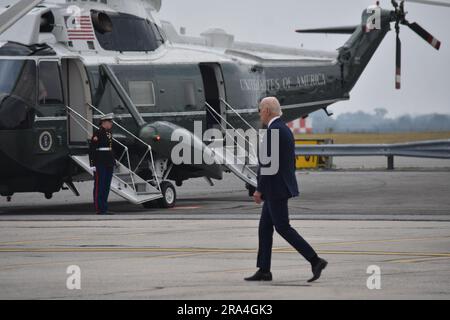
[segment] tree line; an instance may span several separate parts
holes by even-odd
[[[312,119],[314,133],[329,133],[333,132],[342,133],[348,132],[365,133],[392,132],[429,132],[450,131],[450,115],[440,114],[435,113],[422,115],[404,115],[394,118],[387,117],[388,111],[383,108],[376,108],[373,113],[368,113],[363,111],[359,111],[350,113],[343,113],[337,116],[328,117],[323,111],[316,112],[310,115]]]

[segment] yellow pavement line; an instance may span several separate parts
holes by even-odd
[[[222,273],[238,273],[249,272],[253,272],[257,269],[253,268],[246,268],[244,269],[235,269],[225,270],[209,271],[205,272],[208,273],[213,274]]]
[[[349,241],[337,242],[332,242],[312,243],[316,246],[322,246],[345,245],[358,244],[377,243],[392,242],[415,241],[424,241],[433,240],[450,239],[450,236],[444,236],[440,237],[434,237],[412,238],[386,239],[372,240]],[[34,243],[38,243],[52,241],[63,241],[80,240],[95,239],[91,236],[86,237],[82,237],[60,238],[46,239],[28,240],[18,241],[4,242],[0,242],[0,245],[21,245]],[[119,236],[123,235],[144,236],[149,234],[141,231],[136,233],[123,233],[107,235],[105,236]],[[281,249],[290,249],[290,247],[282,247]]]
[[[235,248],[162,248],[140,247],[121,248],[113,247],[82,247],[54,248],[51,247],[47,248],[0,248],[0,253],[134,253],[139,252],[146,253],[180,253],[184,254],[201,253],[256,253],[257,249],[241,248],[243,249]],[[450,252],[435,253],[431,252],[400,252],[378,251],[366,251],[344,250],[319,250],[320,254],[358,255],[393,255],[404,256],[427,257],[450,257]],[[293,249],[288,250],[281,248],[275,248],[274,253],[292,253],[297,252]]]
[[[144,232],[140,231],[142,232],[133,233],[116,233],[95,235],[90,235],[82,237],[60,238],[46,239],[26,240],[7,242],[0,242],[0,245],[22,245],[34,243],[38,243],[52,241],[62,241],[83,240],[93,240],[98,239],[95,237],[104,236],[112,237],[117,236],[144,236],[148,234],[149,233]]]
[[[254,272],[255,270],[255,268],[243,268],[239,269],[231,269],[225,270],[209,271],[206,273],[233,273],[250,272]],[[278,266],[277,269],[279,270],[295,268],[298,268],[299,266],[297,263],[296,265],[292,265]]]
[[[48,239],[30,240],[17,241],[9,242],[0,242],[0,245],[21,245],[33,243],[37,243],[51,241],[63,241],[78,240],[82,240],[86,238],[79,237],[75,237],[73,238],[60,238]]]
[[[436,253],[414,252],[397,252],[375,251],[343,251],[323,250],[319,250],[318,252],[322,254],[332,254],[355,255],[391,255],[408,256],[412,256],[435,257],[450,257],[450,253],[446,252],[442,253]]]
[[[444,257],[431,257],[427,258],[409,259],[403,259],[389,260],[385,262],[396,263],[411,263],[426,262],[430,261],[441,260],[450,259],[450,257],[446,256],[442,256]]]
[[[408,238],[390,239],[370,240],[353,241],[343,242],[318,243],[314,245],[336,245],[357,244],[378,243],[390,242],[394,242],[413,241],[422,241],[433,240],[450,239],[450,236],[444,236],[440,237],[433,237],[413,238]]]
[[[394,242],[415,241],[426,241],[433,240],[450,239],[450,236],[443,236],[441,237],[434,237],[412,238],[408,238],[390,239],[368,240],[353,241],[333,242],[312,243],[314,247],[315,246],[324,246],[345,245],[359,244],[378,243]],[[284,247],[281,249],[290,249],[290,247]]]
[[[227,249],[205,248],[164,248],[132,247],[128,248],[106,247],[78,247],[56,248],[0,248],[0,253],[78,253],[76,252],[84,253],[88,253],[92,252],[96,253],[123,252],[127,253],[140,252],[151,252],[156,253],[160,252],[199,253],[241,253],[256,252],[256,249]]]
[[[207,255],[218,254],[218,252],[199,252],[197,253],[193,253],[179,254],[169,255],[163,258],[166,258],[171,259],[176,258],[187,257],[203,255]]]
[[[30,248],[26,249],[18,248],[0,248],[0,253],[65,253],[90,253],[92,252],[97,253],[101,252],[108,253],[166,253],[171,252],[171,254],[148,256],[144,257],[138,256],[128,257],[133,258],[170,259],[209,254],[232,253],[256,253],[257,249],[226,249],[204,248]],[[317,252],[321,254],[338,255],[357,255],[380,256],[396,256],[417,257],[413,259],[403,259],[389,260],[384,262],[399,263],[410,263],[430,261],[444,259],[450,259],[450,253],[399,252],[373,251],[345,251],[323,250]],[[49,265],[63,265],[70,264],[69,260],[64,262],[48,262],[12,265],[0,267],[0,271],[4,271],[24,267],[29,267]],[[122,260],[122,258],[106,258],[83,260],[80,262],[105,261]],[[224,272],[244,272],[251,271],[254,269],[232,269]],[[277,253],[296,253],[296,250],[281,250],[278,247]]]
[[[66,265],[86,263],[92,262],[107,261],[111,261],[122,260],[125,258],[121,257],[119,258],[109,258],[89,259],[77,260],[76,263],[73,261],[49,262],[30,263],[0,266],[0,271],[12,270],[23,267],[51,266],[62,265]],[[172,254],[162,255],[144,256],[146,257],[138,256],[128,257],[128,259],[143,259],[141,258],[150,259],[155,259],[160,258],[164,259],[171,258],[176,258],[188,256],[200,255],[209,253],[192,253],[190,254]]]

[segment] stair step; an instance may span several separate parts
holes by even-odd
[[[117,174],[113,176],[115,177],[126,183],[128,183],[128,184],[133,182],[133,181],[130,174]],[[134,182],[137,184],[136,181],[137,180],[136,177]]]
[[[161,192],[156,188],[122,164],[119,164],[119,167],[114,170],[113,181],[112,180],[111,190],[125,199],[135,204],[139,204],[162,198]],[[70,157],[82,168],[89,174],[94,175],[90,167],[89,158],[88,154],[77,154]],[[134,187],[133,184],[133,179],[134,181]]]
[[[140,196],[151,195],[155,194],[159,194],[159,190],[158,192],[137,192],[136,194]]]

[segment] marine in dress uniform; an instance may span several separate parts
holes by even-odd
[[[102,117],[100,127],[93,135],[90,145],[90,163],[91,167],[94,172],[94,192],[93,190],[95,209],[97,214],[108,214],[108,200],[115,163],[116,163],[113,151],[113,144],[112,127],[114,115],[113,114],[109,114]]]
[[[313,282],[319,278],[323,269],[327,266],[327,261],[321,259],[304,238],[290,225],[288,209],[288,200],[299,195],[298,186],[295,173],[295,142],[292,132],[280,118],[282,114],[280,103],[275,97],[269,97],[262,101],[260,107],[260,115],[262,123],[268,128],[262,142],[267,147],[263,148],[270,151],[272,143],[278,144],[280,153],[278,155],[279,165],[278,170],[275,174],[269,175],[262,174],[261,168],[271,166],[260,163],[257,180],[258,184],[254,196],[255,202],[263,205],[259,228],[259,246],[257,262],[258,271],[251,277],[244,279],[248,281],[272,281],[272,275],[270,271],[274,229],[312,265],[313,277],[307,282]],[[276,135],[271,135],[272,130],[278,130],[279,141],[271,141]]]

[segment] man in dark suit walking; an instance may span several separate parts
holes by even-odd
[[[312,265],[313,277],[307,282],[312,282],[320,278],[322,272],[328,264],[325,260],[320,258],[314,250],[297,232],[289,223],[288,200],[299,195],[298,186],[295,174],[295,144],[294,137],[291,131],[281,119],[282,113],[279,101],[273,97],[269,97],[262,100],[259,111],[262,123],[268,128],[262,142],[263,147],[269,151],[268,156],[272,162],[268,164],[262,163],[261,158],[258,173],[258,186],[253,198],[257,204],[263,203],[263,207],[259,227],[259,248],[257,262],[258,271],[251,277],[244,279],[248,281],[272,281],[271,264],[271,259],[274,229]],[[275,174],[268,174],[265,169],[273,165],[274,157],[278,157],[278,169]],[[278,154],[269,154],[274,144],[278,144]],[[275,129],[279,134],[273,134]],[[280,138],[273,141],[276,137]]]

